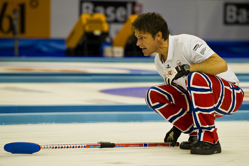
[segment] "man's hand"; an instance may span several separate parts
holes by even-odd
[[[168,85],[172,85],[173,81],[178,79],[179,78],[183,76],[187,76],[190,72],[190,66],[187,64],[183,64],[185,65],[179,65],[174,68],[171,68],[168,70],[167,71],[164,75],[163,77],[166,84]]]
[[[172,146],[174,147],[176,145],[177,141],[177,140],[181,134],[181,130],[180,130],[174,126],[173,126],[169,132],[168,131],[164,139],[164,142],[172,142]]]

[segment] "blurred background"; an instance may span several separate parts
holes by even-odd
[[[135,44],[136,42],[130,24],[139,14],[149,12],[158,12],[164,17],[168,24],[171,34],[174,35],[186,33],[198,36],[206,41],[214,51],[224,58],[249,58],[249,0],[152,0],[129,0],[125,1],[103,0],[13,0],[0,0],[0,57],[11,57],[15,56],[24,57],[86,57],[143,57],[142,53]]]

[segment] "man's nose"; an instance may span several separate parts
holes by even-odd
[[[136,45],[139,46],[140,44],[139,40],[137,40]]]

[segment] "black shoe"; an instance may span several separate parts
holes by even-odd
[[[193,145],[190,152],[192,154],[210,154],[221,153],[221,147],[219,141],[215,144],[214,144],[207,142],[201,141],[199,141]]]
[[[180,147],[180,149],[191,149],[192,146],[196,143],[197,143],[197,136],[190,136],[188,140],[188,141],[181,142]]]

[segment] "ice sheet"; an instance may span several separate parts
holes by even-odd
[[[189,150],[182,150],[177,147],[157,147],[139,148],[135,147],[131,148],[82,149],[44,149],[34,154],[12,154],[4,151],[3,147],[6,143],[13,142],[34,142],[40,144],[63,143],[95,143],[99,141],[108,141],[116,143],[131,142],[162,142],[166,132],[171,128],[171,124],[167,122],[154,122],[132,123],[101,123],[69,124],[48,124],[26,125],[4,125],[0,127],[0,166],[45,166],[76,166],[80,165],[93,166],[125,165],[134,166],[165,166],[178,165],[191,166],[195,165],[210,166],[216,165],[223,166],[243,166],[248,165],[249,159],[249,146],[248,141],[249,121],[230,121],[228,122],[216,122],[216,127],[218,128],[218,132],[222,149],[222,153],[213,155],[191,155]],[[180,142],[188,139],[188,135],[182,134],[178,140]]]

